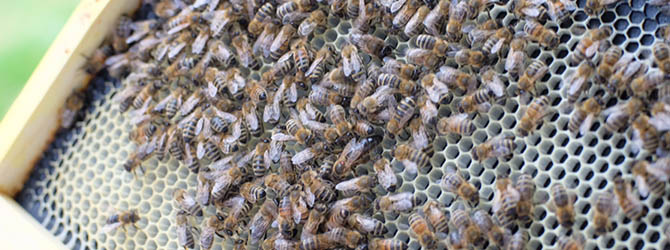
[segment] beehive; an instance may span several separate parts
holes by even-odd
[[[120,166],[134,148],[126,136],[132,127],[126,114],[120,112],[110,100],[119,90],[119,81],[102,76],[92,80],[87,92],[93,97],[85,112],[85,119],[71,130],[59,133],[36,165],[17,200],[39,222],[67,246],[76,249],[120,248],[177,249],[172,193],[176,188],[192,189],[196,186],[196,177],[174,160],[163,164],[152,158],[145,164],[146,174],[136,177],[124,171]],[[493,106],[489,112],[475,117],[476,132],[470,137],[438,136],[432,144],[436,152],[431,161],[434,168],[429,173],[413,175],[405,172],[398,162],[393,161],[394,171],[402,180],[400,191],[408,191],[449,206],[455,200],[454,196],[441,190],[438,183],[447,168],[457,167],[478,188],[484,200],[482,207],[488,208],[492,199],[496,174],[510,173],[513,177],[521,173],[530,173],[538,186],[536,200],[547,200],[550,185],[559,182],[574,190],[578,196],[576,203],[577,216],[575,229],[583,231],[588,240],[585,249],[665,249],[670,248],[662,233],[670,213],[667,197],[650,197],[643,200],[650,213],[640,221],[629,221],[620,212],[615,218],[615,230],[606,236],[595,237],[590,220],[593,213],[590,203],[593,194],[612,188],[612,178],[620,172],[630,178],[628,166],[633,159],[645,157],[630,152],[630,131],[621,134],[608,132],[601,126],[602,120],[593,125],[589,134],[578,137],[566,130],[571,113],[557,113],[531,136],[516,139],[519,147],[510,161],[487,160],[480,163],[473,160],[470,152],[473,147],[500,133],[512,133],[522,115],[518,98],[514,97]],[[553,29],[560,36],[561,44],[551,52],[533,45],[529,47],[526,53],[532,58],[546,62],[551,69],[538,85],[540,92],[548,95],[554,109],[566,102],[560,81],[576,70],[565,62],[583,34],[574,34],[578,27],[593,28],[610,24],[616,31],[608,40],[640,59],[649,59],[658,25],[670,20],[655,7],[640,0],[612,5],[598,17],[588,17],[583,11],[584,1],[578,1],[578,10],[569,18],[560,23],[547,22],[546,27]],[[558,236],[565,234],[565,229],[559,226],[553,214],[541,203],[535,209],[535,220],[529,227],[529,249],[556,248]],[[127,233],[120,231],[107,235],[100,231],[111,207],[118,209],[137,208],[144,219],[138,223],[139,230],[129,228]],[[317,48],[327,43],[340,48],[351,27],[350,21],[328,18],[329,28],[311,41]],[[383,219],[389,230],[387,236],[407,241],[412,249],[419,249],[418,241],[409,237],[407,214],[389,215]],[[381,29],[374,34],[395,45],[400,59],[414,41],[386,35]],[[511,22],[511,15],[506,12],[507,6],[495,6],[490,13],[494,17],[501,17],[505,26]],[[455,101],[448,105],[440,105],[439,116],[449,116],[455,109]],[[393,142],[387,138],[382,143],[385,157],[389,158]],[[609,97],[606,101],[608,107],[626,101]],[[370,172],[371,165],[357,167],[357,172]],[[268,69],[266,65],[258,72],[252,72],[251,77],[257,78],[259,73]],[[508,94],[514,82],[506,81]],[[595,87],[587,93],[595,94]],[[500,61],[495,68],[502,68]],[[402,135],[397,142],[404,142]]]

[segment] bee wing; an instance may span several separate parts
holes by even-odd
[[[120,222],[116,222],[118,223],[106,224],[104,225],[102,229],[102,232],[105,234],[107,234],[119,227],[120,227],[122,223]]]
[[[380,184],[385,188],[389,188],[397,183],[397,178],[394,173],[390,166],[386,165],[385,164],[384,168],[379,171],[377,171],[377,179]]]
[[[305,76],[311,76],[311,75],[318,66],[324,61],[325,57],[317,57],[305,73]]]
[[[169,95],[161,100],[160,102],[156,104],[152,110],[154,112],[162,112],[166,106],[168,102],[176,98],[174,95]]]
[[[670,177],[670,170],[668,159],[670,159],[670,158],[662,158],[660,159],[659,159],[648,167],[647,170],[650,174],[651,175],[661,179],[666,182]]]
[[[268,122],[272,120],[277,121],[279,120],[279,114],[280,112],[278,103],[273,102],[272,104],[268,105],[265,106],[263,114],[263,122]],[[273,99],[278,97],[276,95]]]
[[[523,63],[523,59],[525,55],[522,51],[515,51],[511,49],[510,48],[510,52],[506,61],[505,62],[505,70],[507,71],[511,71],[520,64]]]
[[[520,12],[529,17],[538,18],[541,13],[540,9],[539,8],[535,6],[530,6],[532,7],[526,7],[521,9]]]
[[[407,172],[413,175],[417,173],[417,164],[412,161],[406,159],[401,161],[405,167],[405,170],[409,171]]]
[[[497,75],[497,72],[496,75],[494,75],[492,79],[487,85],[487,89],[488,89],[497,97],[502,97],[504,94],[504,85],[502,81]]]
[[[329,124],[325,123],[323,123],[311,120],[307,120],[303,122],[303,125],[307,128],[314,131],[325,131],[329,126]]]
[[[298,30],[298,34],[303,37],[305,37],[312,33],[315,28],[317,27],[317,23],[308,19],[306,20],[305,20],[299,25]]]
[[[574,95],[582,90],[584,85],[586,81],[586,77],[581,76],[577,78],[572,78],[572,81],[569,88],[567,92],[569,96],[570,95]]]
[[[223,171],[233,166],[230,164],[232,161],[233,157],[231,156],[229,156],[217,161],[210,164],[210,168],[213,170],[219,171]]]
[[[637,188],[638,191],[641,196],[645,198],[649,196],[650,190],[648,185],[644,177],[640,175],[636,175],[635,177]]]
[[[200,141],[199,141],[196,147],[196,155],[197,159],[202,159],[204,156],[205,155],[204,142]]]
[[[401,9],[404,5],[406,1],[407,0],[394,0],[390,5],[390,11],[391,13],[395,13]]]
[[[280,159],[283,148],[283,144],[281,141],[273,140],[272,140],[270,144],[270,147],[268,151],[269,152],[268,155],[270,159],[274,162],[276,162]]]
[[[198,135],[202,132],[204,127],[205,127],[205,124],[209,125],[209,122],[205,122],[206,120],[206,118],[205,117],[201,117],[197,122],[195,130],[195,134]],[[211,136],[211,131],[209,133]],[[206,130],[208,127],[204,129]]]
[[[282,23],[286,25],[286,24],[290,24],[293,25],[298,23],[301,22],[308,17],[309,17],[310,13],[307,13],[298,11],[294,11],[283,16]]]
[[[504,39],[499,39],[496,44],[492,47],[490,52],[493,54],[497,54],[503,47],[504,43],[505,43],[506,39],[502,38]]]
[[[291,159],[293,164],[295,165],[299,165],[313,158],[314,157],[314,153],[313,153],[311,148],[307,148],[295,154]]]
[[[428,96],[433,103],[439,103],[441,98],[447,94],[449,90],[445,83],[442,82],[436,78],[434,78],[433,81],[433,85],[425,89],[427,90]]]
[[[190,113],[200,101],[200,97],[196,96],[198,95],[193,94],[183,103],[180,109],[180,114],[183,116]]]
[[[357,190],[357,186],[356,183],[358,179],[357,178],[353,178],[339,183],[335,186],[335,189],[341,191],[345,192],[346,191],[353,191]]]
[[[413,146],[418,149],[425,148],[429,143],[429,139],[424,126],[422,124],[419,129],[413,133],[412,132]]]
[[[644,143],[641,137],[640,132],[637,128],[636,130],[634,126],[633,128],[633,132],[631,136],[632,143],[631,144],[631,152],[637,154],[640,150],[643,147]]]
[[[589,114],[582,123],[579,128],[579,134],[582,135],[586,134],[593,123],[593,122],[595,119],[595,115],[591,114]]]
[[[270,169],[272,162],[272,157],[270,157],[270,151],[268,150],[266,150],[263,155],[265,168],[268,169]]]
[[[600,41],[596,41],[589,47],[585,50],[585,54],[586,58],[592,58],[598,50],[600,46]]]
[[[286,134],[279,132],[280,133],[276,133],[271,136],[271,140],[274,141],[282,142],[287,141],[295,141],[295,137],[291,135]]]
[[[649,123],[653,126],[660,132],[670,130],[670,113],[658,113],[649,119]]]

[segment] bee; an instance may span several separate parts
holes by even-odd
[[[508,244],[507,249],[512,250],[521,250],[526,249],[526,244],[528,243],[528,239],[529,237],[527,231],[523,230],[519,230],[513,235],[509,235],[508,233],[509,240]]]
[[[489,89],[480,89],[464,97],[457,105],[459,112],[464,113],[471,113],[477,111],[482,112],[486,112],[490,109],[490,105],[489,100],[493,97],[493,92]]]
[[[296,11],[301,12],[308,12],[316,6],[313,5],[313,1],[307,0],[293,0],[291,1],[287,1],[282,4],[278,7],[277,8],[276,14],[279,19],[283,19],[286,15]]]
[[[536,42],[542,46],[548,49],[552,49],[556,47],[559,43],[559,39],[554,31],[544,27],[543,25],[536,21],[532,20],[527,20],[524,26],[523,30],[528,36],[531,41]]]
[[[478,145],[473,149],[472,154],[473,159],[477,161],[483,161],[489,158],[493,157],[497,158],[501,158],[508,160],[512,158],[514,150],[516,149],[516,144],[514,141],[514,136],[510,135],[499,135],[492,138],[483,143]]]
[[[339,105],[331,105],[330,107],[329,116],[330,120],[334,123],[336,128],[337,128],[338,135],[342,136],[346,133],[350,131],[352,127],[351,123],[346,119],[346,115],[343,107]]]
[[[352,125],[352,131],[358,135],[358,136],[365,137],[371,136],[375,133],[376,129],[375,128],[372,124],[365,120],[355,120]]]
[[[490,68],[489,69],[484,71],[482,75],[482,82],[485,88],[489,90],[490,90],[491,94],[492,95],[497,98],[500,98],[504,96],[505,86],[501,79],[498,77],[498,73],[494,70]]]
[[[547,2],[548,8],[547,13],[550,18],[555,22],[559,22],[565,18],[570,16],[577,8],[577,3],[565,0],[552,0]]]
[[[548,116],[553,113],[550,107],[549,98],[546,96],[540,96],[531,103],[526,109],[518,125],[517,132],[523,137],[527,136],[535,130],[538,125],[542,124],[544,118]]]
[[[394,212],[395,213],[404,212],[408,212],[412,210],[416,206],[423,202],[419,198],[414,196],[411,192],[401,192],[400,193],[388,194],[387,195],[378,197],[374,202],[374,211],[380,211],[384,213]]]
[[[580,233],[574,232],[571,237],[565,236],[563,236],[559,237],[558,241],[558,245],[561,250],[580,250],[584,249],[585,241],[586,243],[584,236]]]
[[[375,171],[377,175],[377,181],[383,188],[389,192],[395,192],[397,185],[397,178],[394,173],[390,166],[390,164],[388,160],[384,158],[380,158],[380,159],[376,161],[373,165]]]
[[[250,243],[255,244],[264,236],[266,232],[270,227],[272,223],[277,216],[277,206],[276,202],[272,199],[266,199],[260,207],[254,216],[251,220],[249,224],[249,239]]]
[[[423,152],[414,148],[411,145],[403,144],[398,146],[392,151],[392,155],[394,156],[396,160],[402,162],[406,169],[411,173],[416,173],[418,169],[423,173],[428,172],[432,166],[429,161],[430,157]]]
[[[536,185],[531,175],[527,174],[521,174],[517,179],[514,188],[518,191],[519,195],[519,199],[517,204],[516,211],[517,218],[522,222],[526,223],[531,221],[533,217],[534,196],[536,189]]]
[[[522,17],[528,19],[528,18],[533,19],[545,19],[547,14],[547,10],[542,4],[542,2],[533,1],[525,0],[516,0],[512,2],[511,8],[515,14],[515,16]]]
[[[254,175],[257,178],[264,177],[270,167],[271,163],[271,159],[267,157],[267,151],[269,147],[269,144],[265,142],[259,142],[256,146],[255,152],[252,159],[252,167]]]
[[[478,227],[480,231],[486,234],[490,242],[500,247],[504,246],[505,238],[505,231],[500,227],[494,223],[493,219],[486,211],[479,209],[472,216],[472,220],[474,224]]]
[[[564,185],[556,183],[551,186],[550,192],[551,194],[551,201],[548,207],[550,211],[555,212],[559,224],[567,228],[571,228],[575,221],[575,217],[574,204],[576,200],[576,195],[572,192],[567,191]]]
[[[304,20],[300,24],[297,31],[299,36],[303,37],[307,37],[314,32],[315,29],[319,27],[326,27],[326,21],[327,15],[321,10],[318,9],[311,12],[309,16]]]
[[[525,98],[528,98],[528,95],[535,95],[536,91],[536,82],[540,81],[540,79],[548,72],[548,67],[541,61],[537,60],[529,64],[523,75],[519,79],[517,83],[518,90],[518,94]]]
[[[633,133],[632,137],[633,145],[631,149],[635,153],[642,149],[652,152],[655,152],[659,145],[659,134],[657,129],[649,123],[649,118],[646,114],[641,114],[632,122]]]
[[[436,74],[436,78],[440,81],[445,83],[450,88],[456,88],[464,91],[471,92],[475,90],[478,85],[478,81],[476,76],[472,74],[468,74],[457,69],[447,66],[442,66]]]
[[[261,29],[260,33],[254,42],[252,48],[254,55],[261,55],[266,58],[270,58],[270,52],[268,48],[270,47],[276,36],[279,31],[280,26],[272,22],[262,22],[257,25],[262,25],[257,29]],[[254,23],[254,20],[250,25]]]
[[[211,191],[211,199],[215,201],[220,200],[225,197],[229,190],[233,186],[238,185],[244,180],[247,175],[247,168],[238,166],[233,166],[223,171],[223,173],[214,180],[213,185]]]
[[[406,97],[401,100],[397,107],[396,107],[392,117],[388,122],[386,127],[389,133],[393,135],[398,135],[409,120],[413,115],[415,111],[416,107],[416,103],[413,97]]]
[[[615,199],[614,195],[610,192],[603,192],[596,195],[593,201],[594,205],[593,223],[596,235],[603,235],[612,230],[610,218],[615,216],[618,211],[618,207],[615,203]]]
[[[179,161],[183,161],[184,159],[184,150],[182,144],[183,146],[181,135],[181,133],[178,133],[176,126],[173,126],[168,129],[167,149],[170,155],[171,156],[175,159]]]
[[[460,40],[462,35],[461,30],[462,25],[465,19],[468,14],[468,9],[467,2],[463,1],[457,3],[456,6],[451,6],[448,17],[449,17],[446,28],[446,36],[448,41],[454,42]]]
[[[191,248],[191,249],[195,248],[195,240],[192,232],[193,228],[188,222],[188,218],[186,212],[181,211],[176,214],[177,230],[176,228],[179,244],[185,248]]]
[[[232,236],[238,227],[243,228],[246,226],[248,212],[251,210],[252,206],[247,200],[240,196],[236,196],[223,202],[221,206],[225,208],[229,209],[227,215],[223,221],[222,229],[227,236]],[[224,218],[224,217],[220,211],[217,211],[217,217]]]
[[[478,226],[474,223],[467,210],[465,204],[459,202],[455,206],[451,214],[451,222],[454,228],[458,230],[467,244],[477,244],[483,240],[483,236],[482,231],[479,230]]]
[[[369,241],[368,245],[368,249],[373,250],[407,250],[408,248],[407,244],[404,242],[399,240],[393,239],[371,238]]]
[[[312,86],[312,90],[309,94],[308,98],[312,104],[322,106],[328,106],[332,104],[341,104],[344,98],[337,93],[329,89],[324,88],[317,85]]]
[[[202,231],[200,234],[200,244],[202,249],[211,249],[212,246],[214,241],[214,235],[219,233],[217,233],[217,231],[220,227],[220,222],[216,216],[211,216],[205,221],[205,225],[203,226]]]
[[[608,26],[604,26],[599,28],[590,30],[586,36],[580,40],[575,48],[575,52],[571,54],[568,60],[571,66],[577,65],[580,62],[586,60],[591,61],[595,54],[599,49],[602,45],[604,39],[608,38],[613,32],[613,28]],[[559,2],[561,0],[554,0]]]
[[[133,108],[138,109],[142,109],[142,108],[146,103],[150,103],[151,100],[153,95],[161,88],[161,83],[158,81],[146,84],[133,100],[132,104]]]
[[[346,196],[352,196],[358,193],[364,192],[368,192],[377,185],[377,181],[375,177],[371,175],[365,175],[354,178],[338,183],[335,187],[335,189],[340,191]]]
[[[427,33],[434,36],[437,36],[441,34],[442,27],[449,14],[451,1],[447,0],[440,0],[437,4],[426,16],[423,21],[424,28]]]
[[[576,72],[574,72],[565,80],[569,83],[569,87],[566,91],[568,102],[571,104],[576,102],[584,91],[588,89],[590,82],[591,77],[593,74],[595,69],[595,65],[590,61],[588,60],[582,63],[581,63]]]
[[[119,227],[122,227],[125,232],[125,228],[128,224],[136,228],[138,227],[135,225],[140,219],[140,218],[136,209],[134,209],[127,211],[115,211],[112,215],[108,217],[102,229],[104,233],[108,233],[114,230]]]
[[[580,135],[585,134],[600,113],[602,109],[603,104],[601,99],[597,97],[592,97],[582,102],[580,106],[572,116],[569,122],[568,127],[571,132],[576,133]]]
[[[62,109],[60,116],[60,122],[61,128],[70,128],[79,115],[79,111],[83,108],[85,100],[85,95],[83,91],[79,91],[75,90],[70,94],[66,100],[64,107]]]
[[[423,88],[426,92],[431,102],[438,104],[449,103],[452,97],[449,92],[448,86],[437,78],[435,74],[431,73],[423,76],[421,80],[421,84]]]
[[[448,167],[447,171],[441,181],[441,185],[442,189],[448,192],[456,194],[460,198],[465,200],[474,205],[478,204],[479,200],[479,194],[477,188],[473,185],[465,180],[457,170]]]
[[[406,26],[415,13],[419,8],[420,4],[415,0],[409,0],[406,4],[402,6],[402,7],[395,15],[392,21],[392,28],[395,30],[399,30]]]
[[[328,209],[326,205],[319,203],[314,204],[314,208],[310,210],[308,218],[303,227],[301,235],[301,241],[306,241],[308,238],[317,234],[319,227],[324,221]]]
[[[333,56],[335,49],[332,45],[326,44],[317,52],[315,57],[307,71],[305,72],[305,76],[309,79],[311,83],[315,83],[320,81],[326,70],[326,66],[334,64],[334,56]]]
[[[207,179],[206,178],[204,174],[204,170],[198,174],[197,179],[197,187],[196,191],[195,200],[202,206],[208,206],[210,203],[211,186],[211,182]]]
[[[377,84],[381,86],[387,85],[395,89],[401,94],[405,96],[411,96],[415,90],[416,86],[414,82],[405,79],[398,76],[394,74],[380,73],[377,79]]]
[[[587,0],[584,9],[587,15],[592,16],[596,16],[600,14],[604,10],[607,5],[611,5],[622,0]]]
[[[260,65],[257,59],[253,55],[251,46],[249,42],[249,39],[245,34],[234,37],[231,42],[237,53],[237,62],[239,62],[241,66],[251,69],[260,69]]]
[[[247,182],[241,185],[240,188],[240,195],[245,198],[245,200],[249,201],[250,203],[254,204],[264,199],[266,194],[264,188],[260,185],[263,183],[259,183],[255,181],[253,182]]]
[[[601,60],[596,70],[595,77],[596,82],[602,84],[606,83],[615,72],[615,66],[619,61],[624,53],[622,48],[615,46],[611,46],[603,55]]]
[[[329,235],[323,234],[312,234],[310,235],[304,237],[306,238],[301,238],[300,243],[300,249],[307,250],[327,249],[331,244],[331,241],[329,237]],[[333,245],[335,242],[332,243]]]
[[[377,56],[379,58],[383,58],[391,54],[393,50],[391,46],[386,44],[382,39],[370,34],[366,34],[354,31],[350,35],[349,40],[354,44],[364,53]]]
[[[635,55],[629,54],[625,54],[619,61],[615,67],[617,70],[610,80],[606,87],[609,92],[613,94],[620,94],[624,92],[629,90],[629,88],[631,81],[646,74],[650,66],[646,63],[641,61],[633,61]]]
[[[666,81],[670,79],[670,75],[663,73],[659,71],[655,71],[646,75],[635,78],[631,83],[629,87],[631,92],[633,96],[640,98],[644,98],[648,97],[649,93],[653,90],[660,86]]]
[[[349,226],[363,234],[370,234],[376,236],[381,236],[387,233],[388,231],[381,221],[365,215],[354,213],[347,217],[347,223]]]
[[[524,68],[524,63],[526,56],[525,51],[527,40],[522,38],[514,38],[510,44],[510,48],[507,55],[505,63],[505,70],[509,72],[513,76],[518,75],[520,71]],[[529,82],[526,78],[526,84],[534,82],[536,81]],[[541,76],[537,76],[538,80]],[[541,74],[544,75],[544,73]]]
[[[199,216],[203,216],[202,208],[199,203],[196,202],[195,198],[183,189],[179,189],[174,192],[173,197],[176,202],[178,207],[183,211],[191,215]]]
[[[418,48],[411,48],[406,50],[406,55],[407,61],[412,64],[417,64],[415,65],[423,66],[429,69],[433,69],[437,66],[440,61],[440,57],[431,50],[424,49]]]
[[[356,248],[356,247],[363,237],[360,233],[343,227],[336,227],[325,233],[329,242],[333,242],[337,245],[341,245],[345,246],[350,249]]]
[[[280,200],[278,208],[278,215],[277,220],[281,234],[285,236],[285,237],[289,237],[293,235],[293,231],[295,228],[295,223],[293,219],[293,205],[290,196],[283,196]]]
[[[381,142],[382,138],[381,136],[370,136],[372,137],[362,138],[357,140],[355,137],[353,138],[347,143],[334,164],[332,173],[336,177],[343,177],[349,174],[352,168],[359,159],[368,153],[371,149],[375,147]]]
[[[319,158],[331,150],[330,146],[323,142],[319,142],[314,144],[295,154],[291,159],[294,165],[301,165],[315,158]]]
[[[270,19],[274,16],[275,11],[275,7],[272,2],[267,2],[262,5],[254,15],[254,16],[250,21],[248,25],[247,30],[250,34],[254,36],[258,36],[263,31],[265,24],[271,23]]]
[[[520,199],[520,195],[518,191],[511,185],[511,181],[506,177],[499,177],[496,181],[496,191],[492,202],[493,206],[492,209],[494,213],[497,217],[501,225],[505,227],[509,226],[517,217],[516,211],[517,209],[517,205]]]
[[[409,20],[405,26],[403,31],[406,36],[410,38],[419,35],[423,30],[423,22],[426,17],[429,13],[431,9],[427,6],[423,5],[417,9],[414,14]]]
[[[657,164],[651,164],[646,161],[639,161],[634,163],[631,170],[636,179],[637,189],[642,196],[647,198],[650,193],[652,193],[655,195],[661,196],[665,196],[665,190],[667,179],[667,174],[662,170],[657,168]]]
[[[637,98],[632,98],[628,102],[611,107],[602,111],[603,114],[606,118],[604,127],[611,132],[616,132],[620,130],[628,125],[630,119],[634,117],[642,108],[643,104],[641,100]]]
[[[628,182],[624,180],[621,176],[617,176],[614,180],[614,193],[619,204],[619,205],[626,216],[627,217],[632,220],[638,220],[646,215],[647,211],[645,210],[644,206],[641,202],[633,192],[632,185]]]
[[[289,50],[289,45],[290,39],[296,34],[296,29],[291,25],[284,25],[276,36],[270,47],[270,58],[275,61]]]
[[[325,203],[329,203],[336,199],[337,195],[331,183],[319,177],[315,171],[305,171],[301,176],[301,181],[304,187],[309,187],[310,190],[317,200]]]
[[[437,238],[429,224],[422,216],[417,213],[410,214],[408,219],[410,226],[411,231],[411,235],[418,240],[420,244],[423,248],[432,249],[436,247],[438,239]]]
[[[106,66],[106,62],[107,58],[108,58],[114,54],[113,48],[110,45],[106,44],[95,50],[91,56],[87,58],[87,62],[85,66],[84,65],[84,70],[90,75],[95,75]]]
[[[292,250],[299,249],[300,247],[300,242],[298,241],[288,240],[280,233],[275,232],[274,234],[270,235],[268,235],[261,245],[261,249],[267,249],[288,250]]]
[[[327,218],[328,218],[325,224],[325,228],[328,230],[340,227],[346,224],[346,219],[351,214],[350,210],[342,206],[338,206],[340,207],[334,207],[330,209],[329,213]]]
[[[252,136],[256,137],[260,137],[263,132],[263,125],[258,116],[257,111],[256,104],[253,102],[245,102],[242,106],[242,113],[244,114],[245,122],[247,128]]]
[[[449,211],[444,211],[443,207],[437,202],[433,200],[430,200],[425,203],[423,207],[423,212],[426,219],[430,224],[436,233],[448,233],[448,224],[450,217]]]
[[[478,69],[485,65],[487,62],[487,57],[483,52],[479,50],[475,50],[464,48],[459,48],[455,51],[451,51],[446,54],[450,57],[454,55],[456,63],[462,66],[469,66]]]
[[[495,30],[495,31],[484,43],[482,48],[482,52],[486,55],[496,55],[502,51],[503,47],[510,43],[513,38],[513,34],[507,27],[503,27]]]
[[[139,167],[143,173],[145,172],[141,165],[143,161],[149,158],[156,148],[155,143],[155,139],[151,142],[146,142],[138,147],[135,151],[131,154],[123,165],[123,169],[134,174],[135,174],[135,169]]]

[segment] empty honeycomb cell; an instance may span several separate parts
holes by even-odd
[[[641,33],[641,29],[639,27],[635,26],[633,26],[628,29],[626,33],[628,38],[635,38],[639,37]]]

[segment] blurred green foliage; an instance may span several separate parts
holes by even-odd
[[[80,0],[22,0],[18,1],[6,0],[0,0],[0,10],[4,10],[0,18],[0,30],[2,34],[0,38],[0,119],[4,116],[10,106],[19,93],[46,51],[61,29]]]

